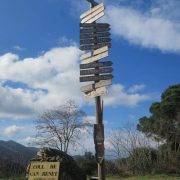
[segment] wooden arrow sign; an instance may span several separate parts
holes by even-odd
[[[110,31],[110,28],[98,27],[96,28],[84,28],[80,29],[80,34],[94,33],[96,32],[97,33],[101,33]]]
[[[85,28],[90,28],[91,27],[96,28],[99,27],[108,28],[111,26],[107,23],[95,23],[97,24],[93,23],[87,23],[81,24],[80,22],[80,27]]]
[[[85,96],[90,98],[94,98],[98,96],[102,96],[107,94],[107,89],[104,87],[100,87],[102,88],[99,88],[86,94],[85,95]]]
[[[84,13],[80,16],[81,20],[81,23],[92,23],[97,20],[103,16],[104,16],[104,12],[105,8],[103,3],[102,3],[98,5],[93,8],[92,8],[86,12]]]
[[[81,45],[86,45],[94,43],[98,44],[99,43],[110,43],[111,39],[109,38],[99,38],[97,39],[92,39],[80,40],[80,45],[83,46]]]
[[[80,45],[80,50],[84,51],[91,50],[97,50],[97,49],[102,47],[107,46],[110,48],[111,47],[111,43],[109,42],[105,43],[99,43],[96,45],[92,44],[84,45]]]
[[[106,52],[103,52],[100,54],[94,56],[86,59],[84,61],[83,59],[83,64],[85,64],[97,61],[101,59],[105,58],[109,55],[108,52],[109,51],[104,51]]]
[[[84,76],[80,77],[80,82],[97,81],[104,80],[112,79],[113,77],[113,75],[111,74],[106,74],[106,75],[92,76]]]
[[[109,37],[111,34],[108,32],[102,32],[100,33],[95,34],[93,33],[86,33],[82,34],[81,32],[80,36],[80,40],[86,39],[97,38],[102,38],[100,37],[104,38],[102,37],[106,38],[110,38]]]
[[[108,56],[108,46],[105,46],[103,47],[93,51],[92,53],[83,54],[81,57],[81,61],[82,59],[84,64],[85,64],[97,61]]]
[[[101,87],[105,87],[111,85],[112,84],[112,80],[111,79],[109,80],[103,80],[97,83],[93,84],[91,84],[81,87],[81,91],[85,93],[91,92],[92,91],[96,89]]]
[[[98,74],[102,74],[111,73],[113,71],[112,67],[108,67],[106,68],[94,69],[82,70],[80,71],[80,75],[85,75]]]
[[[86,64],[80,64],[80,69],[87,69],[101,67],[105,67],[112,66],[113,63],[110,61],[107,61],[103,62],[97,62],[99,63],[95,62],[94,62]]]

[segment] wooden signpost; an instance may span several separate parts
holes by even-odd
[[[100,54],[104,52],[107,52],[108,50],[108,46],[104,46],[104,47],[97,49],[90,53],[85,54],[80,57],[82,61],[83,60],[87,60],[86,59]]]
[[[105,96],[107,94],[107,90],[106,87],[102,87],[98,88],[90,92],[85,94],[85,96],[90,98],[94,98],[98,96]]]
[[[60,162],[31,162],[29,169],[28,178],[28,180],[59,180],[59,174],[60,166]]]
[[[81,87],[81,91],[84,93],[85,97],[91,98],[95,98],[96,106],[96,123],[94,126],[94,141],[95,145],[96,157],[98,165],[98,180],[105,180],[105,171],[104,148],[104,136],[103,113],[103,101],[101,100],[101,96],[105,96],[107,93],[107,87],[111,85],[112,81],[113,75],[111,74],[113,70],[111,61],[106,59],[109,55],[109,49],[111,46],[110,29],[110,25],[106,23],[97,23],[96,21],[102,17],[105,13],[105,7],[103,3],[99,4],[92,0],[86,0],[91,3],[91,8],[80,16],[81,19],[80,24],[80,50],[84,51],[80,58],[82,62],[80,65],[80,82],[86,82],[93,81],[95,82]]]
[[[112,67],[108,67],[106,68],[96,69],[92,69],[82,70],[80,71],[80,75],[87,75],[98,74],[102,74],[111,73],[113,71]]]
[[[111,29],[109,27],[103,26],[105,27],[101,26],[98,26],[94,25],[94,26],[86,28],[82,27],[80,30],[81,35],[82,34],[93,33],[93,32],[100,33],[107,32]]]
[[[95,68],[99,68],[97,67],[101,68],[99,67],[105,67],[112,66],[113,63],[110,61],[105,61],[103,62],[97,62],[99,63],[94,62],[85,64],[80,64],[80,69],[84,69]]]
[[[99,54],[92,56],[83,60],[83,64],[86,64],[94,62],[107,57],[109,55],[108,51],[104,51],[106,52],[103,52]]]
[[[92,39],[97,38],[102,38],[100,37],[105,38],[111,37],[109,36],[112,35],[108,32],[103,32],[99,33],[95,33],[97,34],[93,33],[88,33],[80,34],[80,40],[89,39],[94,38]]]
[[[106,80],[114,78],[113,77],[113,75],[111,74],[107,74],[105,75],[101,75],[95,76],[97,75],[93,76],[84,76],[80,77],[80,82],[84,82],[95,81]]]
[[[110,25],[107,23],[97,23],[99,24],[95,23],[97,24],[93,23],[87,23],[81,24],[80,22],[80,28],[95,28],[93,27],[98,28],[102,28],[100,27],[105,28],[110,28]]]
[[[84,86],[81,87],[81,91],[85,93],[87,93],[95,90],[96,89],[100,88],[101,87],[106,87],[112,84],[112,80],[111,79],[109,80],[102,80],[97,83],[91,84]]]
[[[87,44],[85,45],[90,44],[91,45],[93,43],[108,43],[112,40],[109,38],[99,38],[95,39],[90,39],[80,40],[80,45]]]
[[[98,5],[93,8],[91,8],[91,9],[80,16],[81,20],[81,23],[92,23],[94,22],[103,16],[104,16],[104,12],[105,8],[103,3],[102,3]]]
[[[95,46],[92,42],[92,44],[86,44],[80,45],[80,50],[86,51],[87,50],[95,50],[104,46],[112,47],[110,46],[112,45],[108,42],[104,43],[98,43],[96,40],[97,44]]]

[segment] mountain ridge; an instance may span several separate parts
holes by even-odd
[[[27,147],[23,145],[12,140],[7,141],[1,140],[0,141],[0,159],[6,159],[11,161],[16,162],[20,161],[21,163],[26,164],[35,156],[38,150],[38,148],[32,147]]]

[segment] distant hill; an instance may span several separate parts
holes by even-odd
[[[27,164],[31,158],[35,156],[38,150],[37,148],[31,147],[27,147],[14,141],[4,141],[0,140],[0,160],[9,160],[16,163],[21,162],[23,164]]]

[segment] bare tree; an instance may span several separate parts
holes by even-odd
[[[156,146],[157,148],[157,144],[152,139],[148,138],[144,135],[138,131],[137,131],[135,126],[132,124],[127,123],[123,128],[120,128],[116,130],[111,133],[108,139],[108,141],[111,151],[115,156],[119,158],[126,157],[130,156],[133,151],[134,150],[139,147],[149,147]]]
[[[37,133],[36,144],[40,145],[41,146],[49,146],[55,148],[56,148],[67,153],[70,145],[76,146],[77,141],[80,138],[81,130],[87,126],[88,124],[83,122],[83,118],[85,117],[85,114],[78,106],[77,107],[73,101],[67,101],[66,104],[59,107],[45,112],[36,120],[35,121]]]

